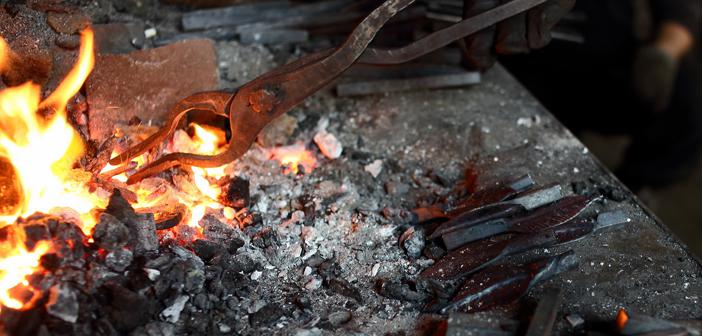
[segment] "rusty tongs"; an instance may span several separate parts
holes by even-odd
[[[196,110],[207,111],[229,118],[231,138],[225,151],[213,156],[188,153],[171,153],[147,165],[129,177],[127,183],[131,184],[175,166],[182,165],[205,167],[217,167],[238,159],[247,151],[260,131],[271,121],[292,108],[339,76],[355,63],[372,64],[397,64],[407,62],[546,2],[548,0],[515,0],[442,29],[401,48],[393,49],[383,49],[367,48],[371,41],[388,20],[416,0],[387,0],[367,16],[353,31],[341,46],[309,55],[273,70],[243,85],[234,94],[218,91],[198,93],[187,97],[171,108],[166,125],[145,140],[110,160],[110,164],[117,166],[125,163],[158,145],[168,136],[174,132],[180,120],[186,113]]]

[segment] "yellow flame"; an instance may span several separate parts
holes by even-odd
[[[93,30],[87,29],[81,33],[81,44],[78,61],[72,69],[54,92],[42,102],[41,107],[51,107],[60,113],[65,113],[65,109],[68,102],[80,89],[92,70],[95,62],[94,55],[94,45]]]
[[[0,219],[8,224],[14,222],[17,217],[30,215],[36,212],[50,213],[56,208],[72,208],[81,215],[83,232],[89,233],[95,224],[95,219],[91,212],[94,208],[104,206],[105,201],[91,194],[82,183],[71,179],[71,167],[83,153],[83,144],[81,138],[67,121],[65,115],[65,108],[69,100],[79,89],[91,71],[94,63],[93,54],[93,33],[88,29],[82,33],[79,60],[75,66],[54,92],[44,102],[40,101],[41,92],[39,85],[28,83],[3,90],[0,94],[0,154],[8,158],[16,170],[22,190],[22,203],[16,213],[3,215]],[[57,114],[47,121],[37,113],[44,106],[54,108]]]
[[[10,225],[19,218],[38,212],[49,213],[58,208],[71,208],[80,214],[84,232],[89,233],[95,224],[95,219],[91,213],[94,208],[104,206],[105,201],[91,195],[83,183],[72,177],[72,166],[83,152],[83,145],[80,137],[66,119],[65,108],[71,98],[80,88],[94,65],[92,33],[89,29],[82,33],[82,41],[77,64],[48,99],[41,103],[41,91],[39,86],[30,82],[0,91],[0,155],[4,156],[13,164],[19,184],[21,199],[14,213],[0,215],[0,221]],[[6,238],[0,243],[0,301],[4,306],[16,309],[30,308],[33,300],[22,301],[11,294],[17,288],[34,292],[28,285],[27,276],[35,272],[40,266],[40,258],[52,248],[48,241],[39,241],[31,252],[26,249],[23,229],[8,225]],[[11,51],[5,41],[0,37],[0,68],[7,67]],[[38,112],[45,107],[52,107],[57,114],[48,118],[42,117]]]

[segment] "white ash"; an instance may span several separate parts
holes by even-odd
[[[183,310],[187,301],[189,300],[189,296],[182,295],[175,299],[173,304],[161,312],[161,317],[165,320],[172,323],[178,322],[180,318],[181,313]]]
[[[381,173],[383,166],[383,161],[381,160],[376,160],[371,163],[365,166],[364,170],[370,174],[375,178]]]

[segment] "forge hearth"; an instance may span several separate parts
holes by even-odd
[[[563,332],[582,330],[585,320],[612,320],[620,307],[665,319],[684,319],[701,315],[702,267],[667,230],[499,65],[480,77],[480,85],[465,88],[410,92],[349,98],[326,88],[266,128],[251,149],[238,161],[216,169],[174,168],[130,186],[124,183],[137,167],[176,150],[214,154],[226,144],[226,119],[193,115],[184,120],[171,139],[125,166],[107,166],[107,159],[150,135],[161,125],[170,105],[196,90],[231,89],[306,52],[327,44],[307,35],[292,42],[245,45],[216,34],[217,41],[184,39],[212,35],[214,30],[180,32],[173,18],[182,14],[180,9],[168,7],[123,13],[88,6],[84,14],[75,7],[36,7],[19,6],[16,12],[0,9],[0,33],[14,51],[13,59],[27,59],[31,67],[3,77],[4,85],[12,86],[30,79],[42,84],[46,94],[56,88],[76,61],[86,17],[93,18],[98,61],[83,90],[68,102],[67,120],[85,142],[84,152],[67,176],[95,198],[94,208],[85,212],[94,220],[89,226],[77,209],[59,208],[25,215],[0,230],[0,252],[19,251],[31,260],[15,270],[25,272],[10,288],[2,287],[0,322],[5,333],[15,335],[182,335],[187,334],[308,335],[361,333],[383,335],[458,333],[478,324],[499,321],[502,329],[515,330],[559,287],[562,297],[555,328]],[[457,190],[477,191],[524,179],[525,175],[536,188],[556,188],[569,200],[583,201],[581,220],[616,211],[626,214],[632,223],[595,234],[566,246],[549,246],[506,257],[486,270],[499,275],[527,270],[554,260],[564,267],[516,301],[472,315],[428,309],[435,300],[450,302],[461,283],[424,280],[422,274],[445,274],[435,266],[452,253],[444,237],[431,237],[436,224],[425,220],[438,214],[437,208],[451,200]],[[356,76],[370,73],[373,79],[396,72],[393,82],[425,72],[440,76],[456,74],[455,67],[423,65],[415,69],[373,70],[354,68],[341,82],[359,83]],[[1,209],[6,215],[19,203],[18,173],[10,161],[0,160]],[[8,276],[13,269],[0,262],[0,275]],[[40,41],[38,49],[30,48],[26,35]],[[436,56],[444,61],[458,50]]]

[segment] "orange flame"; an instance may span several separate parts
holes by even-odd
[[[81,216],[83,232],[89,233],[95,224],[95,218],[91,213],[93,209],[105,206],[106,201],[90,194],[86,186],[72,175],[72,166],[83,153],[82,139],[67,121],[65,109],[69,101],[78,91],[88,76],[94,64],[93,51],[93,32],[87,28],[82,34],[78,62],[54,92],[42,103],[40,86],[30,82],[0,91],[0,155],[5,157],[11,162],[17,176],[21,199],[14,212],[2,214],[0,222],[11,225],[4,228],[8,233],[0,244],[0,303],[6,307],[17,309],[28,309],[33,303],[33,299],[21,299],[12,294],[18,292],[35,294],[26,277],[40,269],[40,258],[52,248],[49,241],[39,241],[31,252],[26,248],[24,230],[11,224],[16,222],[17,218],[28,216],[36,212],[50,213],[60,208],[71,208]],[[0,37],[0,69],[8,66],[10,50],[6,42]],[[56,113],[51,117],[45,118],[37,112],[49,107]]]
[[[7,236],[5,240],[0,243],[0,303],[6,307],[14,309],[19,309],[28,308],[37,296],[33,289],[29,288],[26,277],[34,273],[40,265],[40,257],[50,250],[50,244],[46,241],[42,241],[38,242],[32,251],[28,251],[25,245],[25,235],[23,229],[12,226],[7,228]],[[17,288],[19,285],[33,294],[32,298],[28,300],[22,300],[11,295],[13,289]]]
[[[3,215],[0,220],[11,224],[17,217],[30,215],[36,212],[50,213],[58,208],[72,208],[81,215],[83,232],[89,233],[95,224],[95,219],[90,212],[97,207],[104,206],[104,201],[90,194],[83,184],[71,179],[72,166],[83,152],[83,144],[81,138],[67,121],[65,109],[69,99],[76,94],[92,69],[94,63],[93,52],[93,33],[87,28],[82,34],[78,62],[68,75],[48,98],[41,103],[39,86],[29,82],[19,86],[6,89],[0,92],[0,155],[6,156],[15,168],[22,188],[22,203],[17,213]],[[47,121],[37,113],[42,107],[51,107],[58,113]]]

